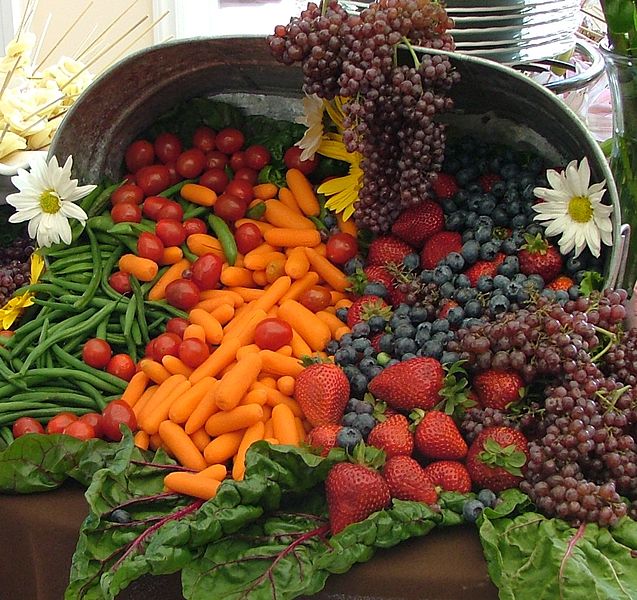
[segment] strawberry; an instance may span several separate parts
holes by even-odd
[[[405,300],[407,294],[398,289],[396,280],[394,276],[386,267],[379,265],[370,265],[364,268],[364,271],[367,281],[381,283],[385,286],[389,293],[389,301],[393,306],[397,306]]]
[[[415,431],[415,444],[418,451],[425,457],[429,459],[446,460],[460,460],[466,456],[468,448],[452,417],[441,411],[434,410],[427,413],[418,424]]]
[[[384,334],[385,333],[381,331],[372,335],[371,339],[370,337],[370,342],[372,347],[377,353],[381,352],[380,345],[380,343],[381,339]]]
[[[462,237],[460,233],[448,231],[440,231],[426,240],[420,255],[422,269],[434,269],[442,259],[452,252],[460,252],[462,248]]]
[[[520,272],[526,275],[535,274],[539,274],[547,284],[557,277],[561,272],[563,264],[563,260],[559,251],[539,234],[534,237],[528,234],[525,237],[527,243],[520,248],[518,255]]]
[[[507,426],[487,427],[479,433],[471,445],[466,460],[466,466],[472,481],[477,487],[487,488],[495,492],[499,492],[509,488],[516,487],[522,480],[522,468],[526,463],[529,457],[528,444],[524,435],[519,431]]]
[[[498,253],[492,261],[480,260],[473,264],[465,271],[465,275],[469,278],[472,287],[476,286],[478,279],[482,276],[496,277],[498,267],[503,263],[506,256],[504,253]]]
[[[391,497],[403,500],[419,501],[428,504],[434,504],[437,500],[437,493],[434,485],[431,480],[427,477],[421,465],[413,458],[406,456],[396,456],[388,459],[385,464],[382,470],[382,474],[387,482],[390,491]]]
[[[392,233],[415,248],[420,249],[428,238],[439,231],[443,230],[445,221],[442,207],[436,202],[429,200],[425,201],[402,212],[392,226]]]
[[[367,295],[357,298],[349,308],[347,315],[347,325],[351,328],[356,324],[367,320],[374,315],[380,315],[389,316],[391,310],[386,302],[378,296],[372,295]]]
[[[459,187],[455,179],[452,175],[445,173],[438,173],[436,178],[432,182],[432,188],[435,194],[438,198],[445,199],[451,198],[459,191]]]
[[[376,424],[369,434],[367,440],[367,444],[385,451],[387,457],[402,455],[411,456],[414,446],[414,438],[409,428],[409,421],[403,414],[395,414]]]
[[[295,385],[294,396],[310,424],[316,426],[330,423],[339,424],[350,396],[350,387],[349,382],[345,374],[337,365],[330,363],[316,363],[307,367],[298,375]]]
[[[340,424],[332,423],[327,423],[313,428],[307,435],[307,444],[314,448],[321,450],[321,456],[326,456],[332,448],[336,446],[336,436],[342,427]]]
[[[489,369],[479,373],[473,378],[473,386],[479,401],[482,406],[492,408],[503,411],[511,404],[520,400],[524,393],[524,382],[517,372],[510,370],[502,371],[493,369]]]
[[[366,519],[369,515],[386,507],[391,501],[389,486],[378,472],[364,465],[342,462],[333,466],[327,476],[325,484],[331,530],[332,534],[337,534],[349,525]]]
[[[561,275],[557,277],[546,286],[546,288],[556,291],[567,291],[575,284],[574,280],[569,277],[565,275]]]
[[[439,393],[442,388],[444,379],[444,373],[441,363],[435,359],[428,357],[415,357],[408,360],[389,366],[371,380],[368,386],[369,391],[377,398],[385,402],[390,406],[398,410],[410,411],[417,407],[427,411],[434,407],[441,399]]]
[[[402,240],[397,237],[390,235],[384,235],[376,238],[372,241],[368,249],[367,262],[368,265],[384,265],[388,263],[402,264],[403,260],[405,256],[414,252],[413,248]]]
[[[459,462],[445,460],[433,462],[423,468],[426,477],[431,480],[434,485],[445,491],[452,491],[460,493],[468,493],[471,489],[471,479],[465,465]]]
[[[502,179],[500,176],[494,173],[489,173],[482,175],[478,178],[478,182],[481,187],[485,193],[491,192],[494,184]]]

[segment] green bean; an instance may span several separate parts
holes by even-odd
[[[38,344],[41,344],[47,336],[49,327],[49,319],[45,317],[40,334],[38,340]],[[43,367],[44,355],[39,359],[38,366]]]
[[[91,273],[93,266],[89,261],[82,260],[75,263],[70,263],[66,266],[60,270],[54,269],[55,275],[59,277],[63,276],[67,276],[73,274],[82,273],[80,274]],[[100,253],[100,257],[103,259],[110,257],[110,253]]]
[[[113,390],[103,389],[106,391],[111,391],[115,393],[123,391],[126,387],[127,383],[123,380],[107,372],[94,369],[79,359],[74,357],[62,349],[58,344],[52,345],[52,352],[60,361],[64,362],[77,371],[83,372],[99,379],[109,386]]]
[[[221,244],[225,257],[230,265],[234,265],[237,259],[238,251],[235,239],[226,222],[219,217],[213,214],[208,217],[208,221],[218,239]]]
[[[65,366],[57,366],[50,369],[44,368],[34,368],[29,370],[27,374],[22,377],[27,386],[39,387],[57,378],[62,379],[68,378],[74,386],[78,380],[83,381],[98,389],[112,393],[118,393],[125,389],[125,384],[114,385],[102,378],[86,371]]]
[[[77,308],[83,308],[87,306],[95,294],[101,278],[101,274],[102,264],[99,246],[94,234],[90,228],[87,228],[87,232],[91,243],[93,264],[93,270],[91,279],[82,296],[74,305]]]
[[[105,340],[106,336],[107,326],[108,325],[107,320],[102,320],[96,329],[96,333],[95,337],[101,339]]]
[[[167,319],[163,316],[157,318],[148,325],[148,329],[149,335],[150,338],[150,333],[156,331],[158,327],[160,327]]]
[[[41,299],[36,297],[34,299],[34,303],[41,306],[51,308],[56,308],[61,310],[65,310],[65,312],[70,312],[72,311],[77,312],[77,310],[63,302],[58,302],[46,300]]]
[[[176,184],[175,184],[157,195],[164,197],[170,197],[181,190],[186,183],[193,183],[197,181],[196,179],[187,179],[183,180]]]
[[[35,284],[30,284],[18,289],[14,293],[15,296],[21,295],[28,292],[36,294],[37,293],[48,293],[55,296],[59,295],[65,291],[58,286],[54,284],[50,283],[37,283]]]
[[[113,345],[122,346],[126,345],[126,340],[123,335],[115,333],[107,333],[106,341]]]
[[[188,313],[187,313],[168,304],[164,301],[148,301],[144,302],[151,307],[157,308],[170,315],[184,318],[188,319]]]
[[[31,409],[46,408],[55,408],[59,411],[59,407],[54,403],[50,403],[38,401],[13,400],[9,402],[0,403],[0,414],[15,411],[26,411]]]
[[[14,385],[19,388],[25,390],[28,388],[25,382],[21,380],[15,381],[16,373],[10,369],[4,360],[0,360],[0,376],[8,383]]]
[[[85,212],[88,211],[93,204],[96,199],[103,193],[104,189],[104,185],[97,185],[90,193],[79,202],[79,205]]]
[[[144,300],[144,295],[140,284],[136,277],[132,276],[130,278],[131,288],[133,292],[133,297],[131,301],[134,301],[136,304],[137,322],[141,338],[141,342],[135,342],[139,344],[142,343],[146,344],[149,340],[148,327],[145,313]]]
[[[109,284],[108,279],[113,269],[116,262],[118,261],[124,250],[123,244],[119,243],[109,258],[105,263],[102,270],[100,284],[102,289],[106,294],[108,296],[114,299],[122,298],[122,294],[114,290]]]
[[[196,261],[198,257],[198,256],[191,252],[186,243],[185,243],[181,245],[182,252],[184,257],[192,263]]]
[[[127,309],[124,315],[123,327],[122,330],[124,337],[130,337],[132,325],[135,319],[137,306],[136,302],[130,301],[128,304]]]
[[[132,339],[134,343],[137,347],[142,345],[142,337],[140,328],[139,324],[137,320],[135,320],[131,328],[131,333]]]
[[[88,273],[75,273],[73,274],[65,275],[66,280],[74,283],[78,283],[86,286],[90,284],[92,275]]]
[[[255,219],[257,220],[261,218],[265,214],[266,206],[265,202],[259,202],[252,206],[246,213],[246,217],[251,219]]]
[[[8,446],[14,441],[14,436],[13,436],[11,428],[7,427],[8,426],[4,426],[0,428],[0,437],[4,443]]]
[[[211,209],[210,207],[200,206],[195,205],[190,203],[190,207],[189,205],[184,212],[183,219],[184,220],[191,218],[197,218],[202,217],[210,213]]]
[[[70,327],[73,327],[79,324],[83,323],[95,313],[94,308],[90,308],[80,313],[57,322],[50,327],[50,335],[58,332],[66,330]]]
[[[36,408],[25,411],[23,410],[6,413],[2,413],[0,416],[0,426],[10,424],[22,416],[29,416],[38,419],[45,423],[52,418],[61,412],[67,410],[79,416],[90,412],[94,412],[94,409],[75,407],[64,407],[56,406],[52,408]]]
[[[87,245],[77,249],[75,254],[66,256],[60,259],[56,259],[50,263],[49,270],[55,273],[62,271],[67,268],[90,261],[91,256],[90,251],[90,246]]]
[[[107,215],[92,216],[87,222],[87,226],[95,232],[101,232],[106,233],[110,228],[114,226],[114,222],[110,215],[106,214]]]
[[[94,387],[88,383],[77,379],[76,383],[77,387],[88,396],[92,398],[95,403],[96,407],[98,407],[101,412],[105,405],[102,394]]]
[[[101,214],[105,209],[108,205],[111,196],[114,191],[124,183],[124,181],[120,182],[107,187],[103,191],[94,201],[87,211],[86,211],[89,218],[94,217]]]
[[[82,407],[94,407],[94,403],[92,399],[80,394],[62,389],[56,392],[48,390],[42,391],[31,391],[15,394],[11,401],[0,405],[0,407],[4,408],[19,402],[48,402],[54,405],[59,405],[61,404]]]

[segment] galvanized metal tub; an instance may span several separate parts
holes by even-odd
[[[86,182],[95,182],[105,177],[116,179],[122,176],[122,157],[128,144],[165,112],[186,99],[198,96],[221,96],[231,99],[254,113],[289,119],[301,114],[301,69],[284,66],[273,59],[262,36],[235,38],[198,38],[171,42],[149,48],[128,56],[97,78],[74,104],[59,128],[49,151],[61,160],[73,154],[75,176]],[[588,156],[594,181],[607,180],[608,200],[613,206],[613,248],[607,249],[605,268],[607,284],[612,285],[621,278],[624,257],[626,227],[622,230],[617,192],[606,160],[597,143],[577,116],[557,97],[525,76],[501,64],[452,52],[449,56],[461,75],[461,82],[452,90],[457,110],[446,117],[451,135],[471,132],[518,147],[531,146],[556,164]]]

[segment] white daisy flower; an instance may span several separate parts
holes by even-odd
[[[324,105],[323,100],[315,94],[310,95],[306,95],[303,101],[304,116],[299,119],[299,122],[306,125],[307,129],[301,140],[294,144],[302,149],[300,159],[304,161],[312,159],[317,151],[322,141]]]
[[[574,249],[577,257],[587,245],[594,257],[599,257],[601,250],[601,243],[612,245],[612,222],[610,217],[613,207],[602,203],[605,190],[605,180],[589,186],[590,180],[590,170],[587,158],[583,158],[578,168],[576,160],[569,163],[563,174],[551,169],[547,171],[547,178],[551,188],[534,188],[534,195],[544,201],[533,204],[533,209],[538,213],[533,220],[549,222],[545,232],[548,237],[562,234],[558,242],[561,253],[565,254]]]
[[[72,238],[72,233],[68,220],[73,217],[83,224],[88,218],[84,210],[74,203],[90,193],[97,186],[93,185],[78,186],[78,179],[71,179],[72,157],[68,157],[63,167],[59,167],[57,159],[54,155],[47,164],[45,157],[39,157],[33,162],[30,172],[24,169],[19,169],[17,174],[11,178],[12,183],[21,191],[7,196],[6,201],[17,210],[8,220],[13,223],[28,221],[28,232],[31,238],[37,239],[39,247],[49,246],[60,241],[70,245]]]

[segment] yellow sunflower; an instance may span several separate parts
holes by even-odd
[[[0,330],[9,330],[12,325],[21,315],[24,310],[33,304],[34,295],[28,292],[12,298],[0,309]],[[41,255],[36,252],[31,255],[30,274],[30,283],[36,283],[39,279],[44,269],[44,261]]]

